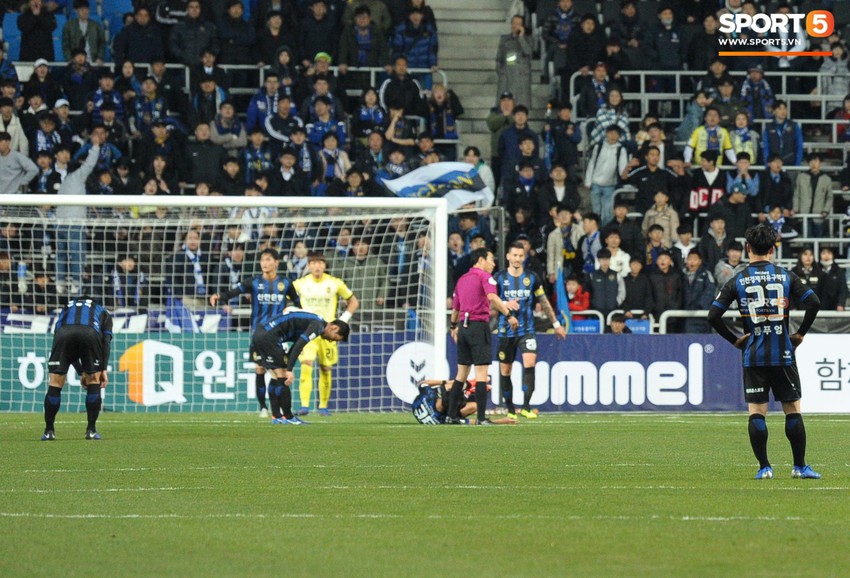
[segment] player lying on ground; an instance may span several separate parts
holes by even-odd
[[[273,417],[272,424],[288,424],[299,425],[304,423],[292,413],[292,399],[290,386],[294,380],[293,369],[299,355],[308,343],[320,337],[328,341],[346,341],[350,333],[350,327],[346,322],[339,320],[328,322],[318,315],[297,309],[291,308],[284,313],[257,327],[252,340],[252,348],[255,362],[261,365],[273,375],[269,389],[269,396]]]
[[[749,412],[749,435],[752,448],[760,466],[755,479],[773,478],[773,470],[767,456],[768,431],[765,418],[768,412],[769,392],[773,391],[774,399],[781,402],[786,417],[785,434],[791,445],[793,460],[792,477],[816,479],[822,477],[805,462],[806,433],[801,412],[801,385],[795,358],[795,351],[814,321],[820,307],[820,301],[812,289],[808,288],[795,274],[771,263],[777,240],[775,230],[767,224],[761,224],[746,230],[746,248],[749,258],[749,265],[727,282],[719,292],[709,311],[708,321],[721,336],[742,351],[744,393]],[[721,318],[733,302],[737,302],[744,326],[744,334],[739,337],[730,330]],[[807,311],[797,333],[790,334],[788,312],[792,304]]]
[[[424,380],[419,383],[419,394],[414,400],[412,405],[413,415],[419,423],[427,425],[444,425],[449,403],[449,392],[453,386],[453,380]],[[461,418],[466,418],[477,412],[477,402],[473,401],[477,385],[471,382],[466,382],[463,392],[459,413]],[[513,418],[501,418],[492,420],[492,424],[516,424],[517,420]],[[490,390],[489,384],[486,390]]]
[[[68,369],[72,364],[81,378],[81,386],[86,388],[87,429],[85,435],[85,440],[100,440],[101,436],[96,430],[96,424],[102,405],[101,388],[105,387],[108,381],[107,371],[113,325],[111,316],[103,306],[85,295],[70,299],[59,315],[54,328],[54,338],[49,360],[49,386],[44,402],[45,429],[41,441],[55,441],[55,419],[61,404],[61,392],[66,382]]]

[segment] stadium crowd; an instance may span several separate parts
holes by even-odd
[[[626,311],[627,317],[655,316],[668,309],[706,310],[718,285],[740,263],[744,229],[760,220],[781,231],[783,257],[800,257],[795,271],[818,292],[825,309],[844,309],[847,297],[846,272],[835,263],[846,245],[818,243],[818,254],[793,238],[828,240],[850,226],[850,215],[841,223],[847,202],[834,189],[850,190],[850,169],[835,175],[835,150],[804,152],[804,145],[821,138],[821,128],[803,129],[788,113],[820,118],[820,109],[786,97],[811,93],[816,86],[836,100],[821,103],[837,121],[839,143],[849,139],[848,54],[839,29],[824,42],[833,57],[718,58],[719,13],[761,10],[751,1],[602,2],[618,7],[603,14],[580,13],[572,0],[524,2],[527,14],[536,13],[555,76],[543,81],[561,84],[543,126],[531,127],[531,18],[514,17],[496,55],[500,94],[486,121],[493,138],[489,165],[477,147],[465,146],[457,124],[465,111],[458,97],[439,79],[438,21],[424,0],[135,1],[125,15],[115,1],[29,2],[20,14],[10,14],[20,31],[17,63],[0,53],[0,191],[85,194],[361,197],[390,195],[380,183],[432,163],[460,158],[476,166],[507,215],[506,246],[519,240],[529,249],[526,269],[537,273],[551,296],[561,272],[573,310]],[[303,276],[309,251],[329,254],[329,271],[343,278],[362,299],[365,310],[416,305],[418,277],[429,264],[430,241],[420,223],[406,219],[322,223],[287,212],[289,224],[282,226],[274,209],[223,211],[198,205],[182,217],[237,219],[237,224],[177,226],[174,211],[149,208],[65,214],[77,223],[56,224],[63,211],[45,207],[23,217],[7,210],[0,228],[0,308],[41,312],[54,309],[60,296],[84,288],[103,296],[108,305],[144,309],[167,294],[191,300],[228,287],[246,273],[257,271],[256,257],[265,247],[279,247],[289,277]],[[496,243],[487,208],[469,207],[451,218],[448,244],[450,284],[468,269],[471,250]],[[638,89],[628,70],[657,69],[646,90],[671,96],[675,85],[663,71],[705,71],[694,83],[692,101],[681,111],[677,100],[655,100],[647,111],[623,96]],[[80,187],[65,182],[99,142],[94,170]],[[794,72],[821,71],[829,81],[818,84]],[[687,331],[708,331],[707,324],[689,319]],[[20,61],[33,73],[24,83],[17,76]],[[122,226],[98,226],[98,217],[122,220]],[[797,2],[776,4],[777,12],[801,9]],[[616,192],[631,184],[633,199]],[[366,68],[379,69],[375,87]],[[783,75],[787,80],[787,95],[779,92]],[[580,74],[572,93],[569,78]],[[149,280],[163,279],[160,291]]]

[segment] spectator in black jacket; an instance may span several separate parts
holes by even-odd
[[[299,53],[304,69],[309,68],[315,55],[322,52],[329,53],[332,57],[336,57],[337,35],[337,24],[328,12],[328,7],[325,0],[314,0],[307,10],[307,15],[302,19],[300,28]]]
[[[752,210],[748,201],[747,193],[743,185],[734,185],[730,193],[722,198],[709,209],[708,216],[709,222],[718,216],[723,218],[728,236],[730,240],[744,237],[746,230],[751,224],[752,220],[751,215]],[[716,262],[711,264],[712,271]]]
[[[640,62],[644,56],[642,52],[648,31],[645,23],[640,18],[635,0],[625,0],[621,2],[620,14],[614,22],[609,22],[611,40],[618,44],[631,62]]]
[[[709,12],[702,21],[703,29],[693,35],[687,48],[687,62],[689,66],[689,70],[696,71],[700,71],[707,70],[712,61],[718,54],[720,50],[719,39],[722,37],[718,31],[719,27],[719,20],[715,14]]]
[[[653,293],[648,274],[643,271],[644,264],[642,256],[633,256],[630,261],[630,272],[623,280],[625,287],[625,298],[619,306],[626,311],[626,317],[631,319],[637,317],[646,320],[654,308]]]
[[[687,256],[683,273],[683,309],[694,311],[706,311],[712,304],[716,288],[714,277],[704,265],[698,250],[692,249]],[[692,318],[686,318],[684,324],[685,333],[710,333],[710,328],[706,319]]]
[[[820,266],[825,278],[825,285],[821,299],[822,309],[827,310],[845,311],[848,294],[846,271],[834,262],[835,256],[835,252],[833,248],[829,247],[821,247],[820,252]]]
[[[644,254],[646,246],[646,240],[643,235],[642,230],[642,223],[632,218],[628,217],[629,209],[628,201],[618,199],[614,204],[614,218],[603,226],[603,237],[607,236],[607,232],[611,230],[615,230],[619,231],[621,239],[621,248],[628,254],[633,256]]]
[[[355,7],[354,14],[354,24],[345,27],[342,31],[339,43],[339,74],[344,77],[346,86],[364,89],[370,85],[368,73],[348,73],[348,67],[389,67],[389,48],[383,32],[379,26],[372,22],[371,11],[366,4]]]
[[[186,19],[175,25],[171,31],[169,41],[169,50],[175,61],[190,67],[200,64],[200,56],[203,49],[215,47],[217,38],[217,33],[215,25],[204,18],[201,13],[201,0],[190,0],[187,5]]]
[[[683,300],[683,275],[673,267],[673,258],[669,252],[665,251],[659,255],[656,264],[658,268],[649,275],[650,282],[652,289],[654,306],[652,312],[656,320],[660,319],[661,314],[668,310],[682,309]],[[675,319],[667,322],[668,333],[675,333],[680,325]]]
[[[553,208],[560,204],[564,204],[570,207],[573,211],[578,208],[581,202],[576,183],[568,174],[564,166],[560,164],[554,164],[549,174],[550,180],[537,190],[537,217],[538,223],[545,223]]]
[[[567,52],[567,74],[562,76],[562,94],[569,94],[569,82],[573,72],[581,72],[584,82],[596,63],[602,61],[606,55],[605,47],[606,43],[606,37],[599,25],[595,15],[590,12],[581,17],[579,28],[570,35]]]
[[[426,111],[424,102],[421,96],[421,88],[418,82],[407,72],[409,62],[405,56],[400,55],[394,58],[393,71],[380,87],[379,93],[381,104],[386,111],[392,108],[403,108],[405,116],[424,116]]]
[[[50,62],[55,60],[54,49],[52,37],[53,32],[57,27],[55,16],[41,0],[30,0],[18,18],[17,26],[21,33],[20,61],[33,62],[42,58]]]
[[[154,157],[158,155],[168,159],[169,164],[174,170],[180,182],[184,182],[188,180],[189,171],[185,161],[184,145],[164,120],[157,120],[152,125],[151,132],[142,136],[137,157],[137,169],[141,172],[148,171],[152,165]],[[171,194],[178,194],[174,190]]]
[[[293,30],[290,20],[285,25],[282,12],[278,10],[270,10],[266,16],[266,24],[257,34],[257,47],[256,58],[259,65],[277,65],[277,55],[280,48],[287,47],[298,47],[297,33]]]
[[[781,156],[773,153],[767,160],[768,167],[762,175],[760,181],[760,192],[756,209],[760,221],[764,221],[769,207],[781,206],[783,216],[789,219],[792,215],[794,188],[790,178],[783,170],[783,162]]]
[[[170,257],[166,266],[165,274],[168,281],[168,289],[171,296],[181,298],[184,304],[191,309],[201,309],[205,307],[207,295],[211,294],[209,271],[208,256],[201,251],[201,237],[197,230],[191,229],[184,235],[184,242],[181,249]]]
[[[298,170],[296,163],[297,159],[295,149],[288,147],[282,150],[279,161],[280,165],[278,169],[272,172],[269,178],[269,196],[308,196],[310,191],[310,183],[303,172]]]
[[[199,123],[195,129],[195,141],[188,144],[189,173],[193,182],[205,182],[215,185],[226,153],[222,147],[213,143],[210,139],[210,126],[206,123]]]
[[[706,266],[711,271],[715,270],[716,265],[726,254],[729,245],[734,239],[729,236],[726,231],[726,223],[724,217],[719,213],[713,215],[709,220],[709,227],[705,234],[703,234],[698,245],[698,250]]]
[[[156,59],[164,56],[164,48],[161,31],[156,23],[152,22],[149,9],[144,6],[140,5],[135,12],[133,23],[126,26],[114,37],[112,49],[112,57],[115,62],[123,62],[127,60],[134,62],[151,62]]]
[[[227,0],[227,13],[218,26],[218,38],[220,45],[220,62],[223,64],[240,65],[255,64],[257,61],[254,54],[256,35],[253,25],[244,18],[244,7],[241,0]],[[234,86],[242,86],[246,84],[247,76],[244,71],[236,71],[240,74],[234,74]]]

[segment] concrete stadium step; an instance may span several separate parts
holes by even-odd
[[[441,29],[439,33],[440,53],[441,56],[446,54],[446,50],[459,49],[475,49],[474,53],[467,56],[487,54],[494,58],[499,44],[499,35],[476,35],[468,32],[451,34],[444,34]],[[464,53],[460,52],[456,54],[460,56]]]
[[[464,0],[462,4],[456,0],[428,0],[428,4],[437,14],[437,22],[441,21],[439,13],[445,10],[456,10],[460,7],[465,10],[473,11],[482,10],[500,10],[504,16],[511,4],[511,0]]]
[[[484,22],[478,21],[474,22],[464,21],[447,21],[439,20],[439,36],[440,44],[443,45],[443,39],[445,35],[462,35],[483,36],[490,36],[495,37],[498,41],[498,37],[509,32],[509,28],[503,21],[495,22]]]
[[[451,79],[452,87],[457,91],[459,86],[462,91],[468,87],[475,87],[480,90],[482,84],[497,84],[497,76],[491,61],[489,69],[482,65],[481,68],[474,70],[465,70],[452,74]]]
[[[439,11],[438,26],[442,33],[444,22],[461,21],[486,22],[502,22],[507,29],[506,11],[502,9],[489,9],[473,10],[466,8],[457,8],[458,2],[454,2],[454,8],[441,8]],[[434,3],[429,3],[432,7]]]

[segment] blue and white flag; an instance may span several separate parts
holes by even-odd
[[[168,297],[166,306],[164,326],[168,332],[173,333],[190,332],[195,333],[199,333],[200,329],[194,318],[193,314],[185,305],[181,299],[172,297]]]
[[[571,333],[573,330],[571,313],[569,309],[569,298],[566,289],[563,267],[558,267],[556,286],[556,297],[557,317],[560,323],[564,326],[567,333]]]
[[[486,185],[478,174],[478,170],[471,164],[460,162],[441,162],[424,166],[393,180],[381,179],[383,185],[398,197],[413,198],[443,197],[448,200],[448,211],[454,211],[470,203],[474,203],[480,207],[493,205],[494,193]]]

